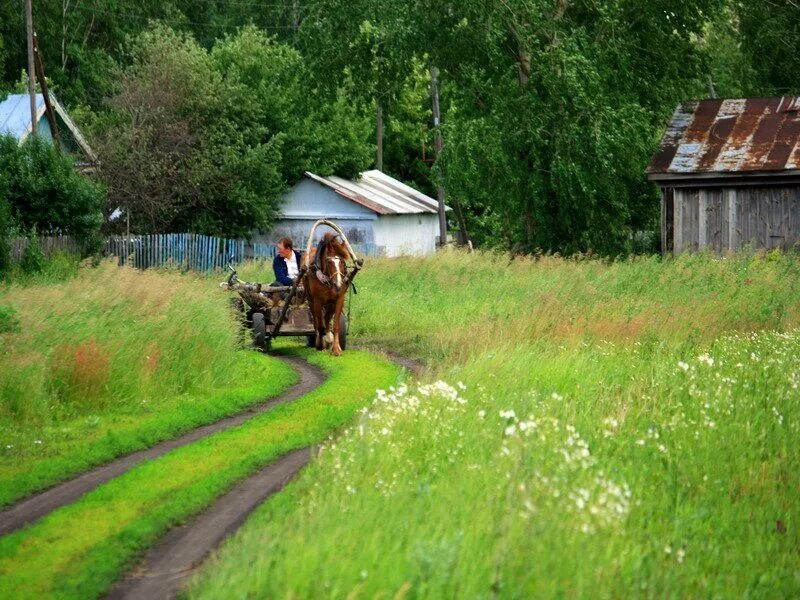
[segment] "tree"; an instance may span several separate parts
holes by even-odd
[[[129,65],[118,70],[118,90],[111,102],[111,111],[99,122],[98,148],[103,157],[101,175],[109,189],[108,212],[118,207],[129,208],[133,230],[140,232],[191,231],[229,236],[246,236],[255,228],[267,229],[279,211],[282,195],[306,170],[335,171],[348,175],[362,169],[370,150],[359,106],[342,95],[332,103],[322,103],[303,79],[305,67],[300,53],[250,26],[220,40],[207,52],[191,37],[159,24],[139,35],[130,46]]]
[[[458,194],[478,220],[470,223],[480,240],[498,240],[502,246],[568,252],[592,250],[610,254],[626,250],[632,230],[654,228],[657,211],[655,189],[645,181],[643,172],[664,122],[678,101],[697,92],[703,70],[703,57],[694,40],[718,2],[654,2],[644,5],[628,0],[602,2],[550,0],[500,0],[496,2],[464,2],[444,10],[430,11],[428,36],[432,44],[431,57],[453,83],[450,107],[444,118],[446,146],[442,162],[449,192]]]

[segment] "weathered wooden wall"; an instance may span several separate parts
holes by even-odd
[[[776,186],[704,187],[662,188],[662,250],[666,253],[670,252],[693,251],[706,247],[718,252],[736,250],[748,245],[756,249],[791,249],[800,243],[800,185],[782,185]]]

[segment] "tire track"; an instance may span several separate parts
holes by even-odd
[[[292,401],[308,393],[324,382],[325,377],[321,369],[299,358],[290,356],[277,356],[292,366],[299,374],[300,380],[282,394],[252,407],[240,413],[194,429],[176,438],[159,443],[152,447],[123,456],[103,465],[94,468],[44,491],[25,498],[0,513],[0,535],[5,535],[39,519],[56,509],[76,501],[82,496],[139,464],[159,457],[175,449],[182,447],[206,437],[242,424],[249,419],[282,404]]]
[[[286,454],[248,478],[236,484],[232,490],[221,496],[208,508],[196,516],[185,525],[170,530],[159,543],[149,549],[140,563],[113,586],[106,598],[110,600],[160,600],[176,598],[188,578],[197,570],[208,555],[221,544],[223,540],[241,526],[252,511],[273,494],[281,490],[311,460],[312,448],[303,448]],[[392,354],[386,353],[393,362],[418,375],[424,368],[421,363]]]

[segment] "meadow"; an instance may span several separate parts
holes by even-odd
[[[111,261],[93,267],[62,256],[49,263],[41,275],[16,278],[0,287],[0,506],[115,457],[176,436],[196,426],[219,419],[282,391],[297,380],[291,367],[271,357],[241,351],[241,335],[227,306],[227,297],[208,279],[173,272],[144,272],[119,268]]]
[[[793,597],[800,591],[799,476],[800,368],[800,264],[793,255],[743,253],[720,258],[704,255],[623,260],[509,259],[504,255],[446,253],[431,259],[371,261],[363,273],[353,311],[353,342],[403,351],[430,360],[433,366],[420,384],[384,389],[343,436],[327,442],[318,460],[289,489],[265,503],[193,581],[190,598],[224,598],[234,588],[242,597],[421,598],[460,597]],[[258,279],[258,264],[244,275]]]

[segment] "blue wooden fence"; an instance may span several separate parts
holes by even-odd
[[[129,264],[138,268],[166,267],[171,266],[199,271],[206,271],[225,268],[231,258],[235,264],[245,260],[262,259],[271,259],[277,254],[274,244],[248,242],[244,240],[233,240],[196,234],[153,234],[155,235],[113,236],[108,238],[105,243],[104,254],[118,257],[120,264]],[[374,256],[379,253],[375,244],[354,244],[354,250],[362,256]]]

